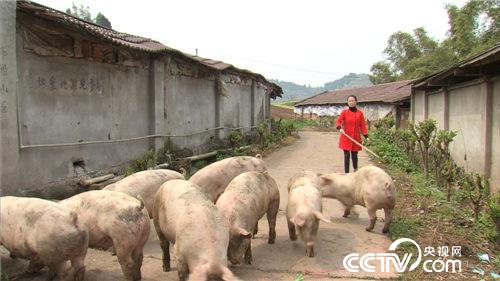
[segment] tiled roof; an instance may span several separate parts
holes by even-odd
[[[310,98],[304,100],[296,104],[295,106],[315,105],[338,104],[345,104],[348,96],[354,94],[357,98],[358,102],[384,102],[391,103],[401,101],[409,98],[411,94],[411,80],[405,80],[396,82],[374,85],[369,87],[344,89],[329,91],[324,92]]]
[[[498,74],[500,67],[500,41],[492,47],[482,52],[459,62],[443,70],[419,79],[412,81],[413,89],[419,89],[434,90],[441,87],[451,86],[451,85],[476,79],[482,76],[489,76]]]
[[[164,45],[157,41],[151,39],[125,33],[110,29],[51,8],[39,4],[34,2],[17,1],[17,9],[30,13],[35,15],[61,24],[68,25],[82,29],[103,40],[129,48],[149,53],[168,53],[180,56],[213,69],[217,71],[230,70],[236,71],[237,73],[249,75],[254,77],[258,80],[265,83],[273,89],[271,96],[275,97],[282,95],[282,89],[277,85],[268,81],[262,75],[247,70],[241,69],[229,64],[188,54]]]

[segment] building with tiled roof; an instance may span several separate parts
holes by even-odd
[[[410,106],[409,102],[411,93],[411,80],[404,80],[395,82],[375,85],[367,87],[358,88],[342,89],[330,91],[326,91],[301,101],[294,105],[294,114],[304,117],[314,118],[324,116],[338,116],[342,110],[347,107],[346,103],[347,99],[350,95],[356,95],[358,102],[358,106],[364,113],[365,117],[369,122],[379,120],[391,114],[396,118],[396,123],[400,126],[405,126],[406,120],[408,120]]]
[[[91,177],[106,173],[121,173],[127,166],[150,150],[185,156],[208,152],[221,145],[232,130],[239,130],[246,134],[252,133],[253,128],[270,118],[270,99],[282,95],[282,89],[261,75],[229,64],[184,53],[151,39],[112,30],[30,1],[1,1],[0,18],[1,29],[0,38],[1,71],[2,155],[1,185],[2,195],[42,196],[46,198],[59,198],[85,190],[76,183],[83,177]],[[169,159],[168,155],[161,155],[161,159]]]

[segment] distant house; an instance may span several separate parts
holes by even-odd
[[[33,2],[21,1],[0,1],[1,93],[1,157],[1,195],[60,197],[82,190],[75,184],[80,177],[119,171],[150,149],[157,150],[163,148],[170,153],[181,151],[186,154],[197,154],[209,151],[222,142],[234,128],[249,133],[254,127],[270,119],[270,99],[282,95],[281,88],[265,79],[262,75],[238,68],[229,64],[183,53],[154,40],[109,29]]]
[[[473,171],[491,177],[493,190],[499,190],[500,182],[500,43],[497,43],[494,47],[468,59],[462,61],[444,70],[412,82],[411,109],[411,120],[420,121],[430,118],[437,120],[438,128],[456,131],[458,134],[450,145],[450,149],[454,160],[468,171]]]
[[[405,127],[409,118],[410,106],[411,85],[408,85],[412,80],[406,80],[390,83],[375,85],[369,87],[345,89],[327,91],[297,103],[294,107],[295,114],[303,118],[314,118],[324,116],[338,116],[342,110],[347,107],[346,102],[349,95],[355,95],[358,100],[358,106],[364,113],[365,117],[369,123],[383,118],[391,114],[395,117],[397,126],[400,127]]]

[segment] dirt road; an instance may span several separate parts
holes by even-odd
[[[357,206],[349,218],[342,218],[343,209],[338,201],[324,198],[324,213],[332,218],[333,224],[321,223],[315,248],[315,258],[306,258],[304,244],[300,241],[289,241],[287,226],[284,214],[287,200],[286,183],[293,174],[305,169],[323,173],[343,170],[343,153],[337,148],[338,133],[302,131],[298,141],[271,154],[265,159],[271,175],[275,178],[280,188],[281,200],[276,229],[277,236],[275,245],[267,245],[268,229],[266,217],[259,221],[259,232],[252,242],[253,264],[231,267],[234,273],[243,280],[294,280],[298,273],[306,273],[304,280],[347,280],[388,278],[395,277],[395,273],[350,273],[343,268],[342,259],[350,253],[386,252],[391,240],[381,233],[382,222],[378,221],[374,231],[370,233],[364,230],[368,220],[365,208]],[[107,252],[89,250],[86,260],[86,280],[110,281],[123,279],[116,257]],[[152,234],[144,250],[144,262],[142,268],[143,280],[177,280],[175,259],[172,263],[172,271],[168,273],[162,272],[160,247],[152,224]],[[11,276],[23,268],[26,263],[10,259],[2,249],[2,271]],[[360,155],[360,166],[371,164],[363,151]],[[17,279],[20,280],[45,280],[46,272],[34,277]],[[382,217],[382,213],[378,212],[378,217]]]

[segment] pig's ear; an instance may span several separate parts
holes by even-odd
[[[316,218],[322,221],[327,223],[331,223],[331,221],[329,219],[325,218],[323,214],[321,212],[315,211],[314,214]]]
[[[301,215],[295,215],[291,220],[291,222],[298,226],[303,227],[305,224],[305,218]]]
[[[252,233],[249,232],[242,228],[239,228],[238,231],[240,236],[243,237],[248,238],[252,238],[253,234],[252,236]]]

